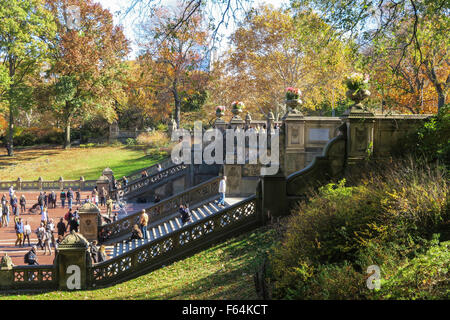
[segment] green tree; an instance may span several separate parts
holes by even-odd
[[[13,146],[13,134],[15,117],[20,107],[21,109],[28,100],[22,98],[30,93],[26,83],[27,76],[33,73],[39,65],[39,61],[45,59],[48,52],[48,47],[46,39],[53,36],[55,32],[55,26],[53,17],[44,7],[43,1],[39,0],[0,0],[0,55],[2,66],[0,69],[0,90],[3,90],[0,98],[4,100],[9,110],[9,127],[6,145],[9,157],[14,155]]]

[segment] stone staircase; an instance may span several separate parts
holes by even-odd
[[[184,224],[181,222],[180,214],[176,214],[165,221],[151,225],[149,225],[147,232],[147,239],[142,239],[124,240],[113,245],[108,246],[107,249],[108,257],[113,258],[119,255],[123,254],[140,246],[156,240],[163,236],[180,229],[185,226],[207,218],[210,216],[223,209],[229,207],[229,203],[225,202],[225,206],[222,206],[217,203],[217,197],[214,199],[201,204],[195,208],[190,210],[190,220]]]

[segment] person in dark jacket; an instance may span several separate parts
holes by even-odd
[[[65,206],[66,194],[64,190],[62,190],[60,194],[61,203],[63,208],[65,208]]]
[[[72,207],[73,200],[74,198],[74,194],[71,188],[70,187],[67,193],[68,206],[70,210]]]
[[[22,194],[19,201],[20,201],[21,213],[24,214],[26,210],[26,199],[24,195]]]
[[[131,234],[131,238],[130,238],[131,240],[136,239],[143,239],[143,235],[142,232],[137,224],[136,223],[133,227],[132,233]]]
[[[52,196],[52,207],[55,208],[56,208],[57,198],[57,194],[53,191],[51,192]]]
[[[60,236],[64,237],[64,235],[67,229],[67,227],[64,222],[64,220],[61,216],[59,223],[57,224],[57,228],[58,236]]]
[[[95,263],[99,262],[98,259],[99,251],[97,246],[97,242],[98,241],[94,240],[91,245],[90,247],[90,251],[91,257],[93,261],[93,263]]]
[[[181,218],[182,224],[184,224],[190,220],[190,216],[188,207],[185,205],[180,204],[179,212],[181,213]]]
[[[37,261],[37,257],[36,250],[37,249],[36,245],[33,245],[32,249],[26,254],[24,258],[26,264],[27,263],[29,265],[39,265]]]
[[[45,199],[43,193],[44,192],[40,192],[40,195],[38,197],[38,203],[40,207],[41,211],[41,215],[44,210],[45,203]]]

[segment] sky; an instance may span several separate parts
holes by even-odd
[[[135,39],[136,39],[134,30],[135,24],[137,20],[135,15],[131,14],[127,15],[125,19],[117,12],[128,8],[130,1],[128,0],[97,0],[103,7],[109,9],[113,15],[115,24],[119,24],[123,26],[125,35],[132,43],[131,47],[132,51],[128,58],[133,59],[137,54],[139,49]],[[272,4],[275,8],[279,8],[280,6],[289,4],[289,0],[253,0],[253,6],[257,6],[260,4],[265,3]],[[233,31],[233,26],[228,28],[221,28],[220,32],[226,36],[230,35]],[[175,4],[177,0],[160,0],[161,5],[166,5],[170,6]]]

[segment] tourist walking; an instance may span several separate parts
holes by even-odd
[[[107,192],[105,188],[103,186],[100,193],[100,204],[101,206],[105,206],[106,204],[106,200]]]
[[[18,204],[18,200],[15,194],[14,194],[11,201],[11,206],[13,214],[13,215],[17,217],[19,215]]]
[[[98,241],[94,240],[91,245],[90,248],[90,253],[93,263],[97,263],[98,261],[99,250],[97,246],[97,242]]]
[[[36,229],[36,233],[38,241],[37,246],[40,246],[43,251],[44,247],[44,244],[43,239],[44,241],[45,228],[43,223],[41,221],[41,223],[37,230]]]
[[[56,249],[57,246],[56,245],[55,237],[54,236],[55,226],[52,218],[51,217],[48,221],[47,227],[46,228],[49,233],[50,237],[50,241],[54,248]]]
[[[11,185],[9,189],[10,202],[11,202],[13,197],[15,193],[14,187]]]
[[[21,213],[24,214],[26,210],[26,199],[23,193],[20,198],[20,201]]]
[[[60,197],[62,208],[66,208],[65,207],[66,194],[64,190],[65,189],[63,189],[60,194]]]
[[[109,196],[107,202],[106,200],[107,214],[110,219],[111,217],[113,206],[113,201]]]
[[[106,247],[103,245],[101,245],[98,253],[98,262],[101,262],[106,261]]]
[[[47,207],[44,207],[43,211],[41,213],[41,223],[45,224],[44,225],[44,227],[47,223],[48,217]]]
[[[74,194],[71,188],[70,187],[67,193],[68,208],[71,209],[72,207],[73,200],[74,198]]]
[[[147,230],[148,220],[148,216],[145,211],[145,209],[144,208],[141,212],[140,218],[139,222],[141,231],[143,235],[143,239],[147,239]]]
[[[227,177],[225,176],[223,176],[219,183],[219,190],[220,198],[218,202],[218,204],[222,205],[223,206],[225,205],[225,201],[226,185],[226,181]]]
[[[41,213],[41,215],[44,209],[45,203],[45,199],[43,193],[44,192],[40,192],[40,195],[38,197],[38,203],[40,207]]]
[[[10,211],[8,202],[6,199],[5,205],[3,206],[2,225],[8,227],[9,223],[9,219]]]
[[[18,218],[18,219],[15,223],[15,228],[16,234],[17,240],[16,238],[15,246],[22,246],[23,248],[23,242],[24,226],[22,220],[22,218]]]
[[[32,233],[31,227],[28,223],[28,221],[25,221],[24,229],[24,233],[23,243],[24,245],[26,239],[28,242],[28,246],[30,246],[30,239],[31,231]]]
[[[52,255],[51,244],[50,246],[51,240],[51,234],[49,230],[47,229],[45,229],[43,237],[43,241],[45,252],[44,250],[44,255],[48,254],[47,253],[47,248],[49,252],[49,255]]]

